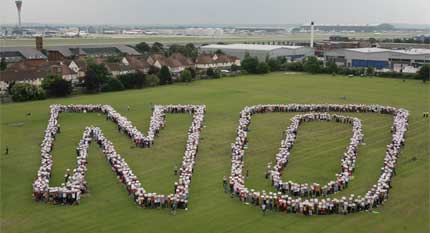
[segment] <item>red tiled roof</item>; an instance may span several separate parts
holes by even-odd
[[[207,54],[203,54],[199,55],[196,59],[196,64],[213,64],[215,63],[214,60],[213,60],[211,55]]]
[[[5,71],[1,72],[0,76],[0,80],[9,82],[12,81],[16,81],[33,80],[45,77],[50,74],[58,74],[62,76],[65,75],[72,75],[77,73],[68,67],[65,63],[58,62],[54,62],[45,62],[41,64],[37,65],[31,64],[25,62],[21,62],[10,65]]]

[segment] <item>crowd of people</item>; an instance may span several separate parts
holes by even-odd
[[[276,189],[283,193],[287,193],[294,196],[315,197],[324,196],[338,192],[346,187],[354,170],[358,151],[358,146],[362,141],[363,136],[362,129],[362,124],[359,118],[325,113],[309,113],[307,114],[301,114],[294,116],[291,120],[291,124],[285,132],[285,139],[281,141],[281,146],[278,153],[276,155],[276,162],[273,169],[269,170],[266,176],[271,180]],[[316,121],[314,120],[325,121],[333,121],[352,125],[353,133],[348,146],[341,161],[341,172],[336,175],[336,181],[331,181],[326,185],[322,186],[316,183],[309,185],[296,183],[291,181],[283,182],[281,178],[283,169],[287,166],[291,150],[294,145],[297,135],[299,127],[303,122]]]
[[[87,163],[88,149],[92,140],[95,140],[102,150],[108,162],[109,162],[119,181],[123,183],[138,205],[149,208],[156,208],[160,207],[171,208],[173,212],[178,208],[187,208],[189,193],[189,188],[193,172],[193,167],[197,153],[200,136],[200,132],[203,127],[203,120],[206,107],[203,105],[165,105],[167,106],[155,105],[153,108],[153,114],[147,136],[143,136],[143,134],[133,126],[131,122],[114,110],[111,106],[105,105],[51,105],[51,114],[41,147],[41,166],[38,171],[37,176],[33,184],[33,196],[36,201],[43,201],[56,204],[78,204],[82,194],[88,192],[87,184],[85,180],[85,174],[87,170]],[[56,135],[60,132],[60,126],[58,123],[59,115],[63,112],[97,112],[106,114],[106,119],[110,119],[118,125],[118,130],[128,135],[138,146],[145,147],[150,147],[158,133],[165,125],[165,113],[188,113],[193,115],[192,124],[188,131],[188,137],[183,160],[178,172],[179,180],[174,185],[175,194],[163,195],[146,192],[142,185],[139,181],[123,158],[116,152],[113,144],[105,138],[100,128],[91,126],[86,128],[76,150],[77,158],[77,166],[72,173],[65,176],[65,182],[58,187],[50,187],[49,182],[51,175],[53,161],[52,152]]]
[[[329,104],[289,104],[285,105],[258,105],[244,108],[240,113],[239,125],[237,129],[237,136],[232,146],[232,160],[231,173],[229,180],[230,191],[233,197],[238,197],[241,201],[255,205],[260,206],[265,214],[267,210],[284,211],[290,213],[298,213],[306,215],[336,214],[346,214],[366,210],[370,210],[382,204],[388,197],[392,177],[395,175],[395,168],[400,152],[401,147],[404,145],[405,135],[408,128],[408,111],[404,109],[399,109],[387,106],[375,105],[363,105],[351,104],[347,105]],[[280,154],[277,158],[277,162],[270,174],[274,185],[282,188],[279,192],[271,193],[261,192],[246,188],[245,183],[245,176],[243,175],[245,148],[247,144],[247,137],[252,115],[259,113],[266,113],[269,112],[310,112],[312,116],[322,115],[322,113],[333,112],[370,113],[391,114],[394,116],[392,131],[392,142],[386,146],[386,152],[383,165],[380,176],[377,182],[363,197],[352,195],[350,197],[334,198],[331,199],[325,196],[336,192],[336,182],[330,192],[327,192],[318,198],[315,192],[310,194],[304,195],[300,188],[298,192],[291,193],[291,186],[286,191],[284,183],[280,178],[282,170],[288,162],[288,150],[283,150],[282,144]],[[349,177],[354,168],[355,158],[357,151],[350,144],[346,154],[342,161],[342,168],[341,177]],[[351,140],[352,144],[358,144],[362,139],[362,134],[360,129],[354,134]],[[338,120],[343,119],[353,122],[353,128],[356,129],[356,126],[361,128],[361,122],[338,116]],[[292,143],[288,139],[294,138],[297,132],[298,124],[295,132],[289,137],[290,132],[287,131],[287,139],[282,143]],[[310,200],[304,199],[294,196],[312,196]],[[296,116],[300,119],[304,116]],[[293,132],[295,127],[293,122]],[[347,153],[351,149],[351,153]]]

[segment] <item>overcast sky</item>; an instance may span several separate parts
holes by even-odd
[[[393,23],[430,24],[430,0],[151,0],[27,0],[23,0],[22,21],[34,23],[98,24],[287,24],[306,23],[312,20],[321,24],[369,24],[386,22]],[[1,23],[17,23],[17,15],[14,0],[0,0],[0,17]]]

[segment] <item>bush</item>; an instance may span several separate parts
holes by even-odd
[[[311,73],[313,74],[320,73],[322,69],[320,62],[315,56],[310,56],[312,57],[307,57],[303,66],[305,72]]]
[[[336,73],[338,72],[338,68],[335,62],[328,62],[327,61],[326,66],[323,70],[324,70],[324,74],[325,73],[331,74]]]
[[[260,62],[257,66],[257,68],[256,73],[259,74],[265,74],[270,72],[270,68],[268,64],[265,62]]]
[[[180,75],[180,78],[182,82],[191,82],[192,80],[192,75],[190,70],[186,69],[182,71]]]
[[[153,74],[149,75],[148,75],[145,80],[145,86],[149,87],[153,87],[158,85],[160,84],[160,80],[159,80],[158,76],[157,76]]]
[[[209,77],[213,77],[214,75],[214,69],[212,68],[208,68],[206,72],[206,75]]]
[[[139,89],[144,87],[145,79],[145,78],[144,74],[140,73],[129,73],[131,74],[120,75],[117,77],[118,79],[122,84],[125,89]]]
[[[291,62],[286,64],[286,70],[289,71],[301,72],[304,71],[303,64],[302,62]]]
[[[416,79],[417,77],[417,75],[412,73],[408,73],[392,72],[378,72],[377,71],[376,76],[380,77],[395,78],[412,79]]]
[[[241,70],[240,69],[240,67],[238,65],[234,64],[232,65],[231,66],[231,71],[234,72]]]
[[[418,78],[422,80],[424,82],[429,81],[430,77],[429,78],[430,72],[430,65],[426,64],[422,66],[419,71],[417,77],[418,75]]]
[[[115,78],[110,78],[108,82],[103,85],[101,90],[102,92],[106,92],[121,91],[125,89],[124,86],[121,81]]]
[[[208,68],[206,72],[206,73],[209,79],[210,78],[216,79],[221,77],[221,74],[219,70],[211,68]]]
[[[45,91],[41,88],[37,86],[31,84],[25,83],[17,83],[11,88],[11,92],[12,98],[13,100],[18,102],[34,100],[38,100],[45,99],[46,97]]]
[[[65,80],[61,77],[57,75],[51,75],[46,77],[45,77],[42,82],[41,86],[46,92],[48,96],[61,97],[67,96],[71,94],[72,92],[72,85],[70,81]]]
[[[217,79],[221,77],[221,73],[219,69],[215,69],[214,72],[213,76],[212,77],[213,79]]]
[[[280,59],[270,58],[267,63],[269,66],[271,71],[280,71],[281,69],[281,61]]]

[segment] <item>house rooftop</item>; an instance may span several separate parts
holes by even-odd
[[[5,57],[8,55],[6,54],[11,54],[15,53],[15,54],[19,53],[22,57],[28,60],[33,59],[47,59],[47,58],[44,54],[37,50],[33,48],[15,48],[12,47],[8,48],[0,48],[0,55],[1,57]]]
[[[48,51],[56,51],[60,52],[63,56],[67,57],[71,57],[71,56],[80,54],[81,55],[99,55],[106,56],[114,54],[121,54],[132,55],[136,56],[141,55],[140,53],[133,48],[125,45],[79,45],[77,46],[66,46],[52,47],[48,48]]]

